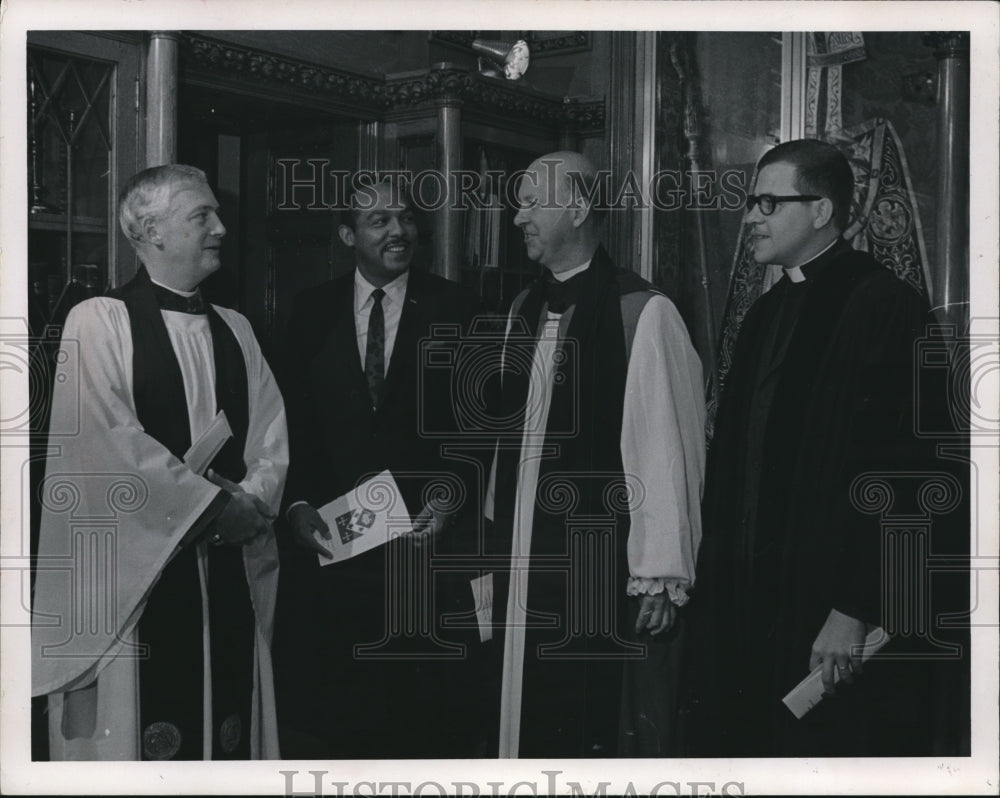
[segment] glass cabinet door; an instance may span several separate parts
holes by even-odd
[[[139,39],[132,42],[102,35],[65,32],[30,32],[27,46],[28,240],[30,290],[29,303],[30,325],[37,335],[50,325],[60,325],[72,304],[118,283],[121,275],[134,272],[134,255],[117,228],[116,203],[119,186],[138,169],[138,89]]]

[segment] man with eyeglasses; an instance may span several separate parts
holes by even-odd
[[[877,662],[862,676],[861,647],[869,633],[882,625],[883,611],[895,585],[882,581],[882,538],[878,514],[864,513],[851,498],[852,481],[866,472],[900,472],[914,463],[912,376],[913,347],[928,318],[925,300],[867,253],[854,250],[844,238],[853,192],[853,173],[847,160],[835,146],[811,139],[781,143],[762,157],[745,219],[756,263],[781,265],[784,276],[747,313],[721,396],[709,457],[704,506],[705,536],[698,568],[691,629],[700,637],[693,662],[692,749],[693,754],[736,756],[835,756],[927,753],[927,690],[913,686],[914,666]],[[782,702],[782,698],[817,666],[829,697],[798,721]]]

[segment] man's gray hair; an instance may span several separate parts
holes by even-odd
[[[207,183],[207,178],[204,172],[196,167],[179,164],[167,164],[146,169],[133,176],[124,187],[119,198],[119,222],[124,235],[135,245],[143,242],[143,221],[148,218],[158,218],[167,212],[171,197],[178,186],[187,183]]]

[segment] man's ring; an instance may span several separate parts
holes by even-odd
[[[837,665],[838,670],[845,671],[849,670],[849,666],[845,665]]]
[[[215,533],[212,538],[211,541],[213,545],[219,545],[222,543],[222,539],[221,534]]]

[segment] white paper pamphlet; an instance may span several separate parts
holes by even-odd
[[[481,643],[492,639],[493,581],[493,573],[488,573],[469,581],[474,598],[476,615]]]
[[[323,538],[319,532],[314,532],[314,539],[330,552],[330,556],[317,555],[321,566],[349,559],[384,544],[394,537],[409,533],[412,528],[412,523],[392,474],[387,470],[364,482],[351,491],[318,509],[318,513],[328,525],[331,535],[329,539]]]
[[[227,441],[233,434],[224,411],[220,410],[211,423],[185,453],[183,460],[193,472],[203,476],[212,461]]]

